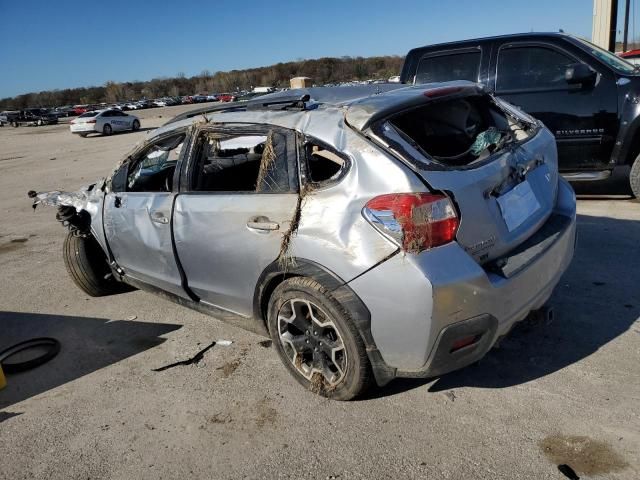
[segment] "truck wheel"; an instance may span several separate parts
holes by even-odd
[[[269,301],[267,315],[268,326],[273,343],[283,363],[300,384],[313,392],[326,397],[338,400],[349,400],[363,393],[373,381],[372,371],[363,341],[348,313],[330,292],[312,279],[301,277],[296,277],[284,281],[276,287]]]
[[[136,131],[140,129],[140,122],[138,120],[134,120],[132,124],[132,131]]]
[[[629,178],[631,189],[634,196],[638,199],[640,199],[640,155],[637,156],[632,166],[630,171]]]
[[[105,124],[103,128],[103,134],[107,136],[111,135],[112,133],[112,128],[109,124]]]
[[[106,256],[98,243],[93,236],[81,237],[69,232],[64,242],[63,249],[63,259],[68,273],[75,284],[87,294],[93,297],[97,297],[121,293],[132,290],[128,285],[119,282],[113,278]]]

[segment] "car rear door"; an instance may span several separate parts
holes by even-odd
[[[175,194],[172,187],[177,164],[182,154],[182,146],[187,140],[185,131],[163,136],[146,146],[122,166],[113,177],[111,190],[106,194],[103,215],[105,233],[109,247],[119,267],[124,270],[126,276],[186,298],[189,298],[182,286],[182,278],[173,250],[171,226],[171,217]]]
[[[575,53],[550,42],[536,41],[532,42],[504,42],[495,46],[496,55],[490,71],[495,72],[494,80],[495,91],[498,96],[515,105],[542,121],[555,136],[558,148],[559,168],[561,172],[577,172],[583,170],[599,170],[607,168],[617,132],[617,110],[615,81],[608,72],[601,72],[594,86],[570,85],[565,78],[567,67],[583,61]]]
[[[176,251],[184,271],[189,289],[200,297],[200,301],[244,316],[251,316],[254,289],[261,274],[267,266],[278,259],[283,243],[283,239],[289,229],[298,205],[298,179],[296,137],[294,132],[265,125],[250,126],[229,126],[201,130],[193,144],[189,165],[185,164],[181,181],[181,191],[176,200],[173,219],[173,225]]]

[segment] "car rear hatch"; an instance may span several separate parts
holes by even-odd
[[[385,147],[418,174],[432,191],[447,194],[457,207],[459,222],[456,240],[478,263],[483,264],[505,256],[537,232],[551,214],[555,204],[558,180],[556,147],[554,137],[531,117],[485,93],[481,86],[467,82],[451,82],[446,84],[434,84],[407,88],[360,100],[349,105],[345,118],[349,124]]]

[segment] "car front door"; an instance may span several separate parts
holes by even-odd
[[[569,84],[565,76],[568,67],[582,63],[575,55],[554,45],[543,43],[516,42],[503,44],[498,48],[495,64],[495,91],[498,96],[515,105],[542,121],[556,138],[558,148],[559,168],[561,172],[574,172],[606,169],[617,133],[617,110],[615,81],[609,72],[594,73],[593,82],[586,84]]]
[[[111,188],[105,199],[104,214],[104,227],[109,247],[119,267],[124,271],[126,276],[186,298],[189,298],[182,286],[182,279],[173,250],[171,228],[171,218],[174,199],[173,184],[175,172],[185,143],[187,133],[183,132],[162,137],[142,149],[121,166],[112,179]]]
[[[278,259],[286,236],[298,207],[298,182],[296,137],[294,132],[274,127],[258,125],[207,129],[199,131],[181,179],[181,191],[176,200],[173,219],[176,250],[185,274],[189,289],[199,297],[201,302],[248,317],[252,315],[252,305],[254,289],[261,274],[267,266]]]

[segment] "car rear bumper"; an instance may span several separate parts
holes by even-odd
[[[70,129],[71,133],[87,133],[94,132],[95,130],[95,124],[72,124],[74,125],[70,125]]]
[[[529,312],[544,305],[573,258],[576,235],[575,195],[567,182],[560,179],[556,208],[539,235],[508,259],[507,264],[514,264],[511,269],[498,270],[478,264],[455,242],[414,255],[400,253],[348,284],[368,307],[371,313],[371,331],[377,347],[388,366],[397,369],[396,376],[433,376],[451,371],[478,360],[491,348],[499,337],[507,333],[515,323],[525,318]],[[473,344],[459,350],[456,355],[450,355],[453,342],[471,336],[479,336]]]

